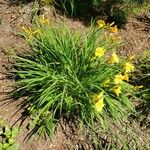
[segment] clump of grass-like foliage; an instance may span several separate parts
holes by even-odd
[[[48,25],[48,20],[43,17],[39,23],[32,28],[29,29],[23,28],[25,32],[23,33],[28,42],[31,47],[31,52],[25,55],[15,57],[16,61],[13,72],[16,78],[17,89],[14,94],[18,97],[26,96],[20,107],[25,108],[26,115],[32,117],[30,127],[35,132],[37,132],[41,135],[45,134],[52,135],[60,119],[64,116],[70,117],[79,122],[80,125],[85,125],[92,129],[98,126],[106,129],[108,119],[120,121],[129,116],[134,110],[134,106],[131,101],[132,94],[134,97],[133,86],[128,83],[130,72],[134,70],[134,67],[129,59],[120,59],[115,52],[119,42],[118,43],[117,27],[112,25],[106,25],[104,21],[100,20],[98,22],[99,27],[91,27],[87,32],[83,33],[69,29],[64,23]]]

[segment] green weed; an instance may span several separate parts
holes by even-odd
[[[1,119],[0,120],[0,150],[19,150],[19,145],[15,143],[15,140],[14,139],[17,135],[19,131],[19,128],[17,127],[10,128],[4,124],[6,123]]]

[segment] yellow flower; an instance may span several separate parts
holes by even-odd
[[[123,80],[128,81],[129,81],[129,76],[126,72],[123,76]]]
[[[103,84],[104,87],[108,87],[109,86],[110,80],[108,79],[104,81]]]
[[[96,101],[95,108],[97,112],[101,112],[104,106],[104,102],[102,97],[97,103]]]
[[[101,99],[103,96],[104,92],[100,92],[97,96],[98,99]]]
[[[46,16],[42,15],[39,21],[40,21],[41,24],[49,25],[49,20],[44,17]]]
[[[96,48],[95,55],[97,57],[102,57],[104,55],[105,51],[105,49],[101,47],[97,47],[99,48]]]
[[[121,92],[121,86],[115,86],[113,89],[114,92],[118,97]]]
[[[117,55],[115,55],[117,54],[113,52],[110,57],[109,61],[107,62],[110,64],[119,63],[119,59]]]
[[[134,67],[132,63],[127,62],[126,64],[125,62],[124,68],[126,73],[129,72],[134,71]]]
[[[119,74],[117,75],[116,75],[114,80],[115,82],[115,84],[119,84],[122,83],[122,82],[124,78],[125,77],[120,74]]]
[[[101,28],[106,26],[106,24],[104,20],[98,20],[97,23],[100,29]]]
[[[40,31],[38,30],[32,30],[30,27],[29,29],[24,27],[24,25],[22,28],[28,36],[30,38],[32,38],[34,34],[38,33]]]
[[[32,31],[30,27],[29,29],[23,26],[22,29],[23,30],[25,30],[23,31],[29,35],[29,36],[32,35]]]
[[[110,27],[111,32],[116,33],[118,32],[118,29],[116,25],[114,27]]]
[[[93,97],[93,102],[97,102],[98,101],[102,98],[103,98],[103,94],[105,93],[101,92],[99,94],[95,94]]]

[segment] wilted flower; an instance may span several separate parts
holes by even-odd
[[[118,32],[118,29],[116,25],[112,27],[110,27],[111,32],[116,33]]]

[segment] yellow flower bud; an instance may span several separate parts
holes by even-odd
[[[134,88],[137,89],[135,90],[143,88],[143,85],[139,86],[135,86]]]

